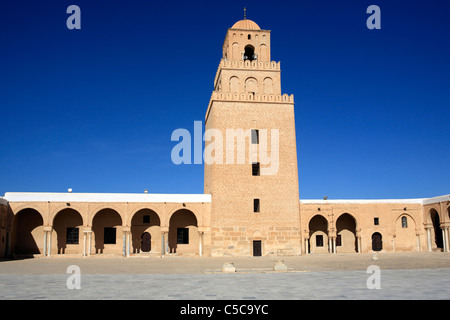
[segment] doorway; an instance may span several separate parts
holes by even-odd
[[[379,233],[377,232],[372,235],[372,250],[375,251],[381,251],[382,249],[382,235]]]
[[[261,240],[254,240],[253,243],[253,256],[262,256],[262,247]]]
[[[146,232],[142,234],[141,239],[141,251],[144,252],[150,252],[151,250],[151,235],[147,232]]]

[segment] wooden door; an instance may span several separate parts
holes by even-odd
[[[262,255],[261,242],[260,240],[256,240],[254,241],[253,242],[253,256],[260,256]]]
[[[141,241],[141,251],[144,252],[150,252],[151,248],[151,235],[147,232],[146,232],[142,234]]]
[[[377,232],[372,235],[372,250],[375,251],[381,251],[382,249],[382,238],[381,234]]]

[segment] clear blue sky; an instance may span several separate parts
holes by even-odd
[[[171,133],[178,128],[193,130],[194,121],[203,120],[213,87],[213,81],[222,52],[221,48],[227,29],[243,17],[243,7],[248,6],[247,17],[272,32],[272,60],[281,61],[282,92],[295,95],[296,128],[301,198],[316,199],[327,195],[330,199],[347,198],[361,199],[430,197],[450,193],[450,0],[405,1],[395,0],[222,1],[74,0],[47,0],[35,1],[1,0],[0,9],[0,194],[7,192],[65,192],[70,187],[76,192],[142,192],[147,189],[152,193],[203,193],[203,165],[173,165],[170,156],[172,148]],[[366,28],[367,6],[375,4],[381,8],[381,30],[370,30]],[[75,4],[81,8],[81,30],[67,30],[67,6]]]

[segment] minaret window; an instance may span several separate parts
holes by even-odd
[[[251,140],[252,144],[259,144],[259,130],[257,129],[251,129]]]
[[[251,45],[247,45],[245,48],[244,57],[244,61],[248,60],[251,61],[256,60],[257,58],[255,54],[255,48]]]
[[[253,208],[254,206],[254,211],[255,213],[260,212],[260,199],[254,199],[253,206],[254,204]]]
[[[252,175],[255,176],[260,176],[260,163],[258,162],[254,163],[252,163]]]

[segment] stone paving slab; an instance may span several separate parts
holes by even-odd
[[[290,270],[301,271],[327,271],[366,270],[368,265],[377,264],[382,269],[407,269],[450,268],[450,253],[426,252],[428,253],[385,253],[377,255],[378,260],[372,260],[373,254],[321,254],[285,257],[270,256],[260,257],[184,257],[177,256],[136,258],[129,258],[105,256],[94,256],[86,258],[66,255],[19,260],[8,260],[0,261],[0,274],[24,274],[28,273],[45,274],[65,273],[68,265],[78,265],[83,273],[97,274],[202,274],[206,270],[218,270],[227,262],[232,262],[238,270],[246,270],[259,268],[266,269],[272,269],[276,261],[282,259]]]
[[[368,289],[366,284],[369,274],[361,271],[335,271],[300,273],[243,274],[199,275],[138,274],[134,275],[102,274],[81,275],[81,289],[68,289],[66,283],[69,275],[55,274],[38,275],[34,274],[16,275],[0,275],[0,300],[27,299],[88,300],[109,299],[200,300],[250,300],[345,299],[450,299],[450,269],[440,269],[381,270],[381,289]]]
[[[0,300],[12,300],[23,299],[40,300],[53,299],[64,300],[133,299],[176,300],[254,300],[343,299],[450,299],[450,254],[439,253],[415,254],[379,254],[377,260],[372,260],[372,255],[316,255],[295,257],[219,258],[178,257],[139,259],[130,259],[118,257],[89,258],[73,257],[54,257],[0,262]],[[68,265],[77,265],[80,269],[80,289],[69,289],[66,282],[72,274],[67,272]],[[367,282],[372,273],[367,273],[367,268],[372,265],[379,266],[381,289],[368,289]],[[204,272],[208,270],[219,270],[224,262],[233,262],[238,272],[230,274],[212,273]],[[275,260],[283,259],[288,267],[288,272],[270,272]]]

